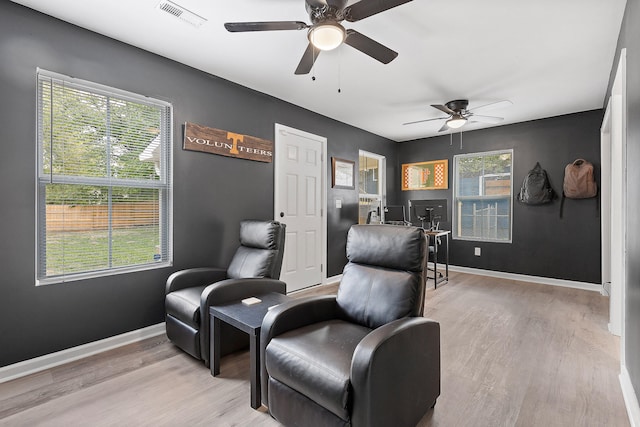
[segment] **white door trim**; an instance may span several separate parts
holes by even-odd
[[[611,179],[612,169],[611,158],[612,140],[611,129],[612,125],[611,110],[611,98],[609,98],[600,131],[601,148],[601,178],[600,187],[601,215],[601,246],[602,250],[601,259],[601,282],[602,288],[601,293],[606,296],[611,296]],[[611,307],[610,309],[610,323],[611,321]]]
[[[304,138],[320,142],[321,144],[321,168],[322,172],[321,177],[321,214],[322,218],[321,223],[321,259],[322,271],[321,276],[322,284],[327,283],[327,216],[326,212],[327,200],[327,162],[326,158],[327,148],[327,138],[277,123],[275,123],[275,136],[274,140],[275,150],[280,149],[279,140],[279,135],[283,135],[292,134]],[[279,166],[274,157],[274,218],[277,222],[280,217],[277,207],[277,200],[279,189],[283,188],[279,179],[278,168]]]
[[[623,177],[622,200],[627,201],[627,170],[628,170],[626,153],[627,149],[627,101],[626,97],[627,89],[627,71],[626,48],[622,48],[621,51],[618,67],[612,90],[612,94],[616,92],[615,88],[617,83],[619,84],[618,92],[620,96],[620,113],[621,117],[620,122],[620,132],[623,154],[624,164],[622,165],[624,169]],[[619,300],[621,316],[621,366],[626,365],[625,349],[626,345],[626,333],[625,329],[626,317],[625,303],[626,299],[628,279],[626,266],[628,265],[627,250],[627,240],[626,235],[627,231],[626,220],[627,222],[626,202],[624,205],[624,219],[625,219],[623,232],[624,238],[624,260],[623,285],[621,291]]]
[[[382,220],[383,216],[383,210],[387,203],[386,184],[386,157],[382,155],[364,150],[360,149],[359,152],[359,158],[363,156],[376,159],[379,161],[379,165],[378,186],[380,215],[379,219]],[[360,203],[362,194],[358,193],[358,207],[360,210]],[[358,164],[358,168],[362,165]]]

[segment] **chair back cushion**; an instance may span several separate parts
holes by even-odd
[[[355,225],[350,228],[347,240],[347,257],[349,261],[344,270],[337,296],[337,303],[346,319],[371,328],[375,328],[394,320],[405,317],[422,315],[424,303],[427,241],[422,228],[387,225]]]
[[[234,279],[243,278],[266,278],[279,279],[284,250],[285,230],[285,225],[275,221],[243,220],[240,225],[240,246],[234,255],[227,270],[227,276]]]

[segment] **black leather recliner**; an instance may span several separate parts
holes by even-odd
[[[422,317],[424,304],[427,243],[422,228],[382,225],[355,225],[349,231],[347,241],[347,264],[344,269],[337,296],[310,297],[287,302],[273,308],[263,320],[261,334],[262,401],[275,419],[288,426],[352,426],[356,427],[399,426],[415,426],[428,410],[434,406],[440,393],[440,328],[437,322]]]
[[[261,293],[271,292],[286,293],[286,284],[279,280],[285,243],[285,225],[275,221],[244,220],[240,225],[240,245],[230,263],[228,268],[194,268],[175,272],[168,279],[166,285],[165,308],[166,332],[169,339],[176,345],[194,357],[204,360],[208,367],[210,362],[209,306],[243,299]],[[221,326],[221,355],[227,354],[248,346],[248,335],[227,324]]]

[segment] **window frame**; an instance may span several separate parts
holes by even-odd
[[[453,167],[452,218],[452,239],[456,240],[491,243],[507,243],[509,244],[513,242],[513,197],[514,185],[513,181],[514,171],[514,149],[502,149],[482,152],[459,154],[453,156]],[[509,239],[495,239],[484,237],[479,237],[459,236],[458,221],[458,200],[466,198],[481,199],[488,200],[497,198],[494,196],[458,196],[458,191],[460,187],[458,172],[459,167],[458,165],[459,159],[474,157],[486,157],[500,154],[509,154],[511,157],[510,188],[509,195],[499,199],[509,199]]]
[[[36,150],[35,192],[36,198],[35,239],[35,282],[36,286],[74,281],[169,267],[173,264],[173,106],[169,102],[100,84],[37,68],[36,77]],[[142,189],[157,189],[159,194],[158,205],[158,213],[167,217],[159,222],[160,244],[165,255],[163,260],[139,264],[133,264],[48,276],[46,274],[46,195],[45,186],[51,183],[53,175],[44,172],[43,157],[44,144],[48,140],[42,133],[41,117],[43,113],[42,94],[42,81],[48,81],[52,84],[62,84],[90,94],[116,98],[120,100],[163,109],[160,124],[161,146],[160,166],[161,174],[157,181],[126,178],[79,176],[65,176],[55,175],[55,183],[62,184],[68,183],[105,186],[109,188],[115,188],[123,186]]]

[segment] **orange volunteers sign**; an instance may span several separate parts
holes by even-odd
[[[273,142],[255,137],[203,126],[188,122],[186,122],[185,127],[183,145],[183,149],[187,150],[204,152],[226,156],[264,162],[272,162],[273,156]]]

